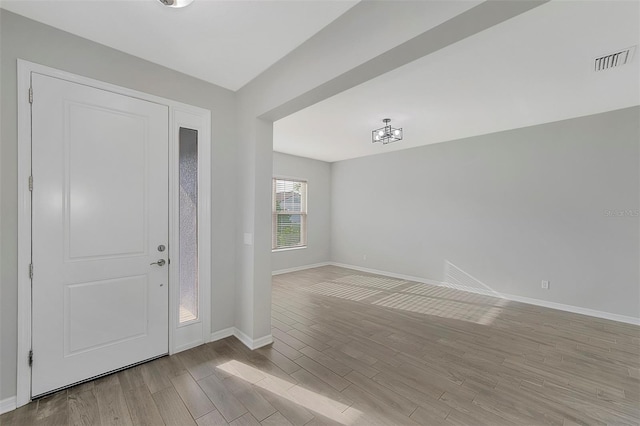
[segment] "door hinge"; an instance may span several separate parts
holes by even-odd
[[[28,180],[28,185],[29,191],[33,191],[33,176],[31,175]]]
[[[29,352],[28,359],[28,364],[30,368],[33,364],[33,350],[30,350]]]
[[[28,95],[29,97],[29,103],[32,104],[33,102],[33,88],[31,87],[30,86]]]
[[[33,265],[31,262],[29,265],[29,278],[32,279],[33,279]]]

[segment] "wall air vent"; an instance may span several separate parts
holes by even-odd
[[[629,48],[610,54],[596,58],[594,64],[594,72],[603,71],[608,69],[622,66],[631,61],[635,49],[635,45],[634,47]]]

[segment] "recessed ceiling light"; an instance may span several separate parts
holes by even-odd
[[[193,2],[193,0],[157,0],[160,1],[163,5],[174,8],[179,8],[187,6]]]

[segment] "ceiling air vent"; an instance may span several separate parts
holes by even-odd
[[[594,70],[597,72],[624,65],[630,61],[634,53],[635,47],[631,47],[617,52],[596,58],[594,64]]]

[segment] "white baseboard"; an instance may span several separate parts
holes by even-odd
[[[225,329],[217,331],[212,333],[210,337],[209,342],[212,342],[226,338],[231,336],[234,335],[234,327],[230,327]]]
[[[246,346],[251,349],[252,349],[253,343],[253,339],[252,339],[247,335],[241,331],[235,328],[234,333],[235,337],[236,337]]]
[[[636,325],[640,325],[640,318],[616,314],[570,305],[563,304],[525,297],[506,294],[502,294],[503,298],[514,301],[524,303],[575,313],[614,321]]]
[[[333,263],[329,262],[323,262],[319,263],[306,265],[290,268],[273,271],[272,272],[272,276],[274,275],[278,275],[293,272],[309,269],[314,268],[331,265]]]
[[[330,265],[365,272],[411,281],[446,287],[472,293],[485,295],[518,302],[560,310],[594,317],[636,325],[640,325],[640,318],[622,315],[570,305],[503,293],[472,287],[462,286],[428,279],[390,272],[335,262],[329,262]]]
[[[236,329],[236,337],[251,350],[254,350],[273,343],[273,338],[271,334],[262,337],[257,339],[251,339],[245,334],[240,331],[241,330]]]
[[[396,273],[369,268],[362,267],[358,266],[334,262],[329,262],[330,265],[344,268],[356,270],[364,272],[396,278],[404,280],[435,285],[444,285],[441,282],[427,279],[425,278]]]
[[[1,400],[0,401],[0,415],[5,413],[16,409],[17,408],[16,403],[16,397],[14,396]]]
[[[232,336],[234,336],[250,349],[253,350],[273,343],[273,339],[271,334],[262,337],[257,339],[252,339],[247,335],[235,327],[231,327],[211,334],[210,342],[220,340]]]

